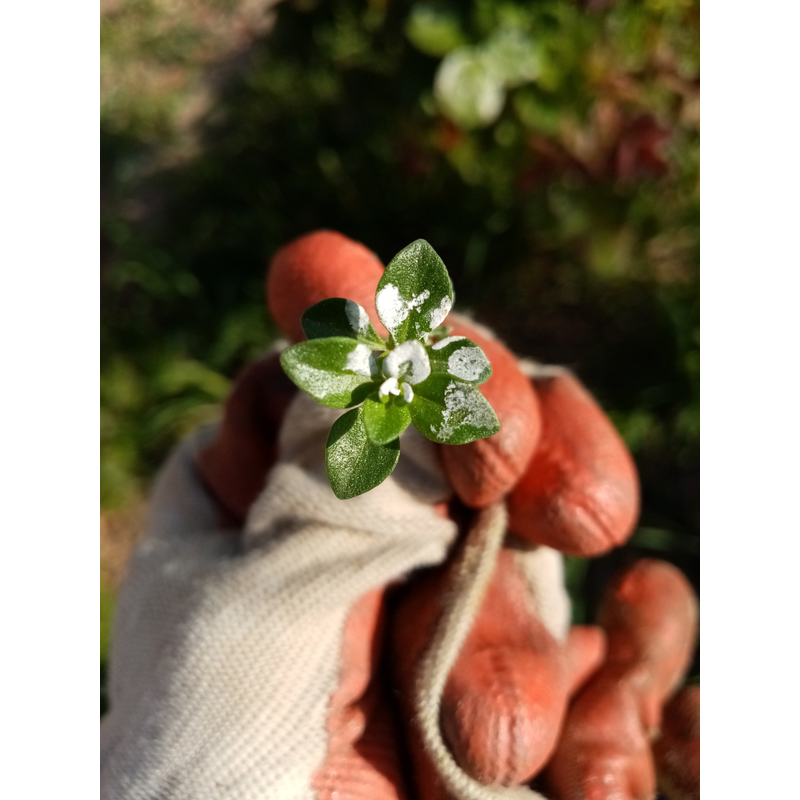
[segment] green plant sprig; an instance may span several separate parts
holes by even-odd
[[[453,305],[453,287],[445,265],[429,243],[420,238],[400,251],[389,263],[377,287],[375,302],[378,316],[390,335],[387,340],[377,335],[365,310],[351,299],[329,298],[305,310],[301,322],[308,340],[285,349],[281,357],[282,367],[293,382],[325,407],[350,410],[334,422],[326,443],[326,473],[336,497],[343,499],[355,497],[379,485],[393,472],[400,455],[399,437],[411,423],[429,440],[444,444],[463,444],[498,433],[500,425],[495,412],[477,388],[491,376],[491,364],[482,349],[466,337],[452,336],[441,325]]]

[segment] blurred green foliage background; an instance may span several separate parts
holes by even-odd
[[[414,238],[426,238],[443,258],[455,282],[457,308],[494,327],[516,353],[574,368],[610,415],[636,458],[642,481],[643,507],[640,526],[629,545],[599,560],[567,560],[577,619],[586,619],[610,571],[637,554],[657,555],[679,565],[699,585],[699,4],[694,0],[481,0],[454,2],[379,0],[107,0],[102,8],[101,221],[102,270],[101,503],[108,520],[140,504],[154,471],[176,441],[198,423],[215,417],[238,369],[277,336],[263,300],[263,277],[269,257],[292,238],[317,228],[332,228],[365,243],[385,261]],[[105,620],[113,600],[112,578],[104,580]]]

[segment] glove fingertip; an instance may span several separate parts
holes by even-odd
[[[654,742],[653,749],[659,787],[671,800],[699,800],[700,794],[700,686],[688,686],[677,693],[667,704],[664,709],[661,736]]]
[[[542,414],[542,435],[536,450],[521,479],[509,496],[509,526],[513,532],[536,543],[546,545],[569,555],[597,556],[625,542],[632,532],[639,512],[639,485],[635,465],[624,443],[607,416],[575,377],[564,371],[554,375],[534,380]]]
[[[237,526],[242,524],[252,504],[263,489],[267,475],[277,459],[277,441],[280,424],[286,409],[297,391],[280,366],[279,355],[275,352],[245,367],[236,378],[233,388],[225,403],[224,414],[215,439],[196,457],[196,467],[206,487]]]
[[[601,627],[592,625],[573,625],[569,631],[567,640],[565,645],[567,658],[569,695],[576,693],[599,667],[605,658],[607,647],[606,635]]]
[[[335,231],[319,230],[300,237],[281,248],[271,260],[266,277],[266,298],[269,312],[283,333],[293,342],[305,341],[301,318],[307,308],[327,298],[340,297],[354,301],[365,309],[376,331],[382,336],[389,335],[377,317],[374,301],[375,291],[384,269],[377,256],[361,244]]]

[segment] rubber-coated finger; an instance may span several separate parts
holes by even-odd
[[[348,615],[343,634],[338,685],[329,701],[326,725],[328,743],[325,759],[312,778],[316,800],[403,800],[406,796],[401,775],[398,738],[390,712],[386,689],[378,672],[378,666],[382,639],[384,589],[369,592],[359,600]]]
[[[323,230],[304,235],[285,246],[271,259],[266,278],[266,294],[269,311],[282,332],[293,342],[300,342],[306,339],[302,329],[301,317],[308,307],[327,298],[336,297],[352,300],[364,308],[378,334],[385,337],[388,333],[377,317],[374,300],[375,291],[385,268],[377,256],[361,244],[337,232]]]
[[[274,353],[245,367],[236,379],[234,386],[225,404],[223,419],[215,440],[198,456],[197,466],[203,481],[229,516],[233,528],[241,526],[250,507],[264,487],[267,475],[277,458],[277,438],[283,415],[298,390],[283,372],[278,354]]]
[[[576,693],[600,666],[604,659],[607,651],[607,643],[605,633],[601,627],[590,625],[575,625],[570,628],[565,646],[568,672],[568,689],[570,696]]]
[[[564,371],[551,376],[534,379],[542,421],[542,433],[530,463],[509,497],[509,528],[518,535],[570,555],[590,556],[599,555],[624,542],[632,533],[639,511],[639,483],[634,463],[624,443],[607,416],[577,379]]]
[[[517,785],[534,777],[552,752],[566,710],[567,694],[567,667],[564,649],[544,626],[532,608],[529,585],[516,562],[516,552],[504,549],[499,555],[497,567],[468,636],[449,675],[442,695],[441,722],[444,739],[460,767],[478,781],[485,784]],[[442,601],[447,599],[448,573],[440,569],[412,586],[394,617],[393,648],[402,698],[406,698],[406,715],[418,775],[420,796],[425,800],[441,796],[441,790],[420,745],[408,700],[416,679],[417,669],[442,610]]]
[[[700,800],[700,686],[689,686],[678,692],[664,707],[660,737],[653,743],[653,748],[659,789],[671,800]]]
[[[555,796],[562,800],[646,800],[656,794],[655,770],[650,742],[660,722],[661,710],[666,699],[683,677],[688,666],[696,634],[697,608],[692,588],[679,570],[668,563],[646,559],[625,570],[614,582],[601,607],[599,620],[607,635],[608,647],[606,659],[573,701],[555,752],[546,769],[547,781]]]
[[[698,610],[693,589],[681,571],[667,562],[653,559],[641,559],[619,575],[606,594],[598,612],[598,622],[607,633],[608,651],[603,667],[604,674],[612,675],[616,672],[626,675],[636,674],[641,718],[649,735],[654,733],[660,725],[662,707],[666,699],[682,681],[691,658],[696,637]]]
[[[639,719],[637,697],[627,687],[609,681],[602,684],[590,683],[570,708],[558,746],[546,769],[546,777],[551,797],[561,800],[653,800],[656,785],[654,765],[649,741]]]

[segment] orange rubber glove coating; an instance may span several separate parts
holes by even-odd
[[[441,721],[444,738],[459,765],[476,780],[486,784],[516,785],[532,778],[545,763],[553,749],[566,708],[568,682],[565,652],[531,608],[528,584],[516,565],[512,549],[501,550],[496,569],[471,629],[447,679],[442,699]],[[446,568],[425,576],[413,587],[399,607],[393,623],[393,648],[402,698],[409,698],[419,662],[430,640],[448,593],[449,575]],[[418,747],[415,756],[418,766],[427,759]],[[421,797],[438,796],[420,784]],[[418,736],[412,729],[411,739]]]
[[[607,651],[607,641],[605,633],[600,627],[591,625],[572,625],[569,631],[565,647],[566,651],[567,667],[568,691],[571,696],[578,692],[586,682],[599,667],[605,659]]]
[[[232,391],[225,402],[224,413],[219,432],[213,443],[197,457],[197,466],[203,481],[237,528],[242,524],[250,507],[264,487],[267,475],[277,457],[277,438],[283,416],[298,390],[282,370],[278,354],[272,354],[245,367],[236,378]]]
[[[349,613],[344,629],[340,658],[340,682],[329,703],[327,720],[328,748],[324,762],[313,778],[312,783],[318,800],[404,800],[396,734],[385,695],[385,690],[377,669],[383,625],[383,611],[384,589],[372,591],[360,599]]]
[[[639,483],[634,463],[624,443],[603,411],[575,377],[564,372],[553,377],[539,378],[534,380],[542,417],[542,433],[530,464],[508,499],[509,529],[519,536],[549,546],[569,555],[590,556],[599,555],[623,543],[632,533],[639,511]]]
[[[364,308],[379,336],[387,337],[388,333],[377,316],[374,299],[376,288],[384,270],[382,263],[372,252],[362,245],[337,232],[323,230],[305,235],[284,246],[272,259],[266,276],[266,291],[267,305],[277,325],[292,342],[305,341],[300,318],[307,308],[327,298],[336,297],[353,300]]]
[[[693,591],[681,572],[666,562],[645,559],[634,564],[614,582],[601,607],[599,620],[608,637],[608,653],[605,661],[571,705],[557,749],[546,770],[548,782],[559,800],[646,800],[655,796],[656,782],[650,739],[659,725],[663,703],[683,677],[689,663],[696,634],[697,610]]]
[[[677,693],[667,704],[664,709],[660,736],[653,745],[659,789],[671,800],[700,800],[700,686],[688,686]]]
[[[599,609],[598,622],[605,630],[608,638],[608,654],[603,670],[621,669],[627,675],[639,669],[637,692],[640,699],[641,718],[649,735],[655,734],[660,725],[662,704],[681,681],[689,664],[696,637],[698,610],[693,589],[681,571],[667,562],[643,558],[622,574],[612,585]]]

